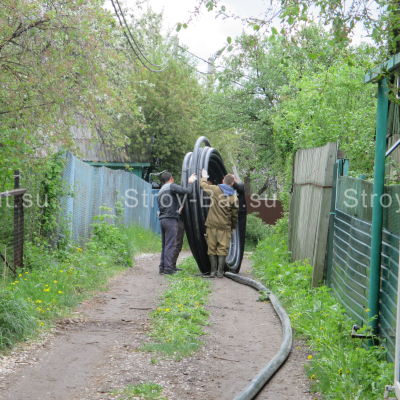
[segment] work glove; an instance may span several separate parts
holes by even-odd
[[[202,178],[208,179],[209,176],[207,171],[206,169],[202,169]]]
[[[194,173],[189,177],[188,182],[190,184],[194,183],[197,179],[196,173],[195,175]]]

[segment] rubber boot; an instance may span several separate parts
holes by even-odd
[[[209,278],[215,278],[216,276],[217,271],[218,257],[215,255],[209,255],[210,264],[211,266],[210,275],[204,275],[204,277]]]
[[[219,278],[223,278],[225,266],[226,264],[226,256],[218,256],[218,268],[217,277]]]

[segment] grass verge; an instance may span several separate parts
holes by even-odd
[[[73,246],[63,250],[52,250],[44,244],[36,245],[28,243],[26,247],[25,268],[19,271],[18,276],[13,280],[5,278],[0,283],[0,350],[4,351],[13,347],[16,343],[34,336],[38,331],[51,325],[55,319],[65,315],[82,300],[102,288],[110,276],[123,269],[132,265],[132,259],[134,254],[140,251],[159,251],[159,237],[137,226],[126,228],[108,224],[104,221],[100,221],[93,226],[93,234],[91,239],[84,248]]]
[[[286,240],[287,236],[287,221],[282,220],[265,240],[260,242],[253,256],[254,260],[254,274],[281,299],[289,314],[295,333],[306,339],[310,350],[307,363],[307,373],[312,382],[312,390],[322,393],[324,399],[362,400],[379,399],[383,397],[385,385],[393,383],[393,364],[387,362],[385,349],[381,346],[366,348],[360,340],[351,339],[350,335],[352,322],[346,315],[344,309],[332,294],[330,289],[325,286],[311,288],[312,267],[304,262],[289,262]]]
[[[136,399],[145,400],[168,400],[162,393],[163,390],[161,386],[155,383],[149,382],[133,385],[128,385],[123,389],[115,391],[111,393],[118,400],[132,400]]]
[[[142,346],[142,350],[152,352],[179,360],[190,355],[200,347],[201,343],[200,337],[204,335],[203,326],[207,324],[208,318],[208,313],[204,306],[207,302],[210,291],[210,284],[207,280],[195,275],[198,271],[195,261],[191,256],[181,264],[182,271],[167,278],[170,280],[170,286],[163,295],[159,306],[151,315],[152,325],[150,335],[153,341]]]

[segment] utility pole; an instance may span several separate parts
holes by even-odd
[[[215,63],[217,59],[221,56],[226,47],[225,45],[224,47],[220,49],[215,53],[208,58],[208,68],[207,72],[208,76],[207,83],[208,88],[212,87],[215,81],[214,74],[215,76],[216,70]]]

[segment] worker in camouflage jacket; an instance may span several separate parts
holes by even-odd
[[[200,184],[201,188],[211,197],[211,203],[205,225],[206,227],[206,239],[208,247],[208,255],[210,260],[211,270],[209,277],[212,278],[218,277],[222,279],[224,271],[226,258],[229,250],[232,232],[236,228],[238,217],[238,199],[235,191],[233,187],[235,179],[231,173],[225,176],[222,184],[214,185],[208,183],[208,172],[203,168]]]

